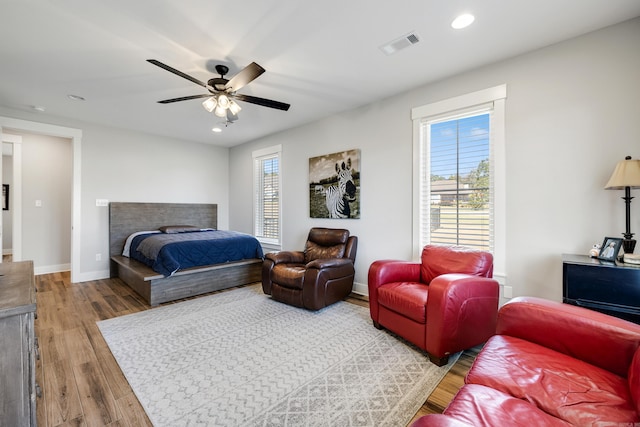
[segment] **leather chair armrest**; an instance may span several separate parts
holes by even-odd
[[[344,284],[348,282],[350,291],[352,287],[355,271],[354,266],[350,259],[338,258],[332,259],[321,259],[315,260],[307,264],[303,282],[302,294],[303,294],[304,307],[313,310],[317,310],[326,306],[325,301],[335,299],[336,292],[341,294],[340,299],[347,295],[342,295]]]
[[[389,260],[380,260],[372,263],[369,269],[368,276],[368,284],[370,294],[372,289],[376,289],[383,284],[395,282],[420,282],[420,263],[407,261]]]
[[[324,259],[317,259],[310,262],[306,265],[306,269],[313,268],[320,269],[340,267],[347,265],[351,265],[354,263],[348,258],[328,258]]]
[[[421,417],[412,423],[410,427],[471,427],[471,425],[464,422],[442,414],[430,414]]]
[[[372,263],[368,272],[368,292],[370,313],[374,324],[377,324],[379,311],[378,300],[378,288],[384,284],[401,281],[412,282],[420,282],[420,270],[421,264],[416,262],[393,260],[380,260]]]
[[[304,281],[304,288],[310,287],[309,289],[314,288],[316,293],[324,289],[324,285],[328,281],[355,275],[355,271],[353,263],[348,259],[339,259],[323,259],[315,260],[307,264]]]
[[[443,357],[453,352],[472,347],[485,341],[495,334],[499,297],[499,284],[495,279],[463,274],[452,273],[439,276],[433,279],[429,286],[429,296],[427,300],[427,316],[426,347],[429,354],[439,357]]]
[[[265,254],[265,258],[271,260],[274,264],[287,263],[297,263],[301,264],[304,263],[304,252],[300,251],[281,251],[277,252],[273,252]]]
[[[640,325],[635,324],[618,318],[584,308],[534,297],[517,297],[505,304],[498,313],[497,334],[517,337],[569,355],[625,377],[632,362],[634,354],[640,345]]]

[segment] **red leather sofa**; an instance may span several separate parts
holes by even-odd
[[[449,355],[485,342],[495,331],[499,293],[498,281],[492,279],[493,267],[493,258],[490,253],[459,246],[426,245],[423,249],[420,262],[384,260],[376,261],[370,266],[368,280],[370,313],[375,327],[379,329],[386,328],[427,352],[431,361],[440,367],[447,363]]]
[[[424,416],[415,421],[411,427],[439,426],[586,426],[615,427],[640,425],[640,325],[579,307],[531,297],[518,297],[501,307],[498,315],[497,332],[483,347],[467,375],[464,385],[442,414]]]

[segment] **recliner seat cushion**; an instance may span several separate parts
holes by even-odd
[[[426,324],[426,306],[428,294],[428,286],[422,283],[408,282],[397,282],[384,285],[378,288],[378,303],[383,306],[393,311],[422,324]]]
[[[627,379],[573,357],[521,339],[504,335],[497,335],[489,339],[475,361],[466,378],[466,383],[484,385],[520,399],[524,399],[547,413],[575,425],[585,426],[604,421],[614,425],[640,421],[633,405]]]
[[[273,267],[273,277],[278,279],[275,282],[285,287],[302,290],[303,286],[306,269],[304,264],[278,264]]]

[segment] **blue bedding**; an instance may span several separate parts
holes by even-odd
[[[132,238],[129,254],[131,258],[143,263],[166,277],[170,276],[179,270],[193,267],[223,263],[247,259],[263,258],[263,252],[260,244],[254,236],[234,231],[210,230],[184,233],[151,233],[138,235]]]

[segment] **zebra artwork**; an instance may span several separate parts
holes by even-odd
[[[357,188],[353,181],[351,170],[351,158],[348,158],[347,162],[335,163],[335,169],[337,174],[338,186],[334,185],[327,187],[325,192],[326,204],[329,214],[329,218],[351,218],[351,212],[349,203],[355,201]]]

